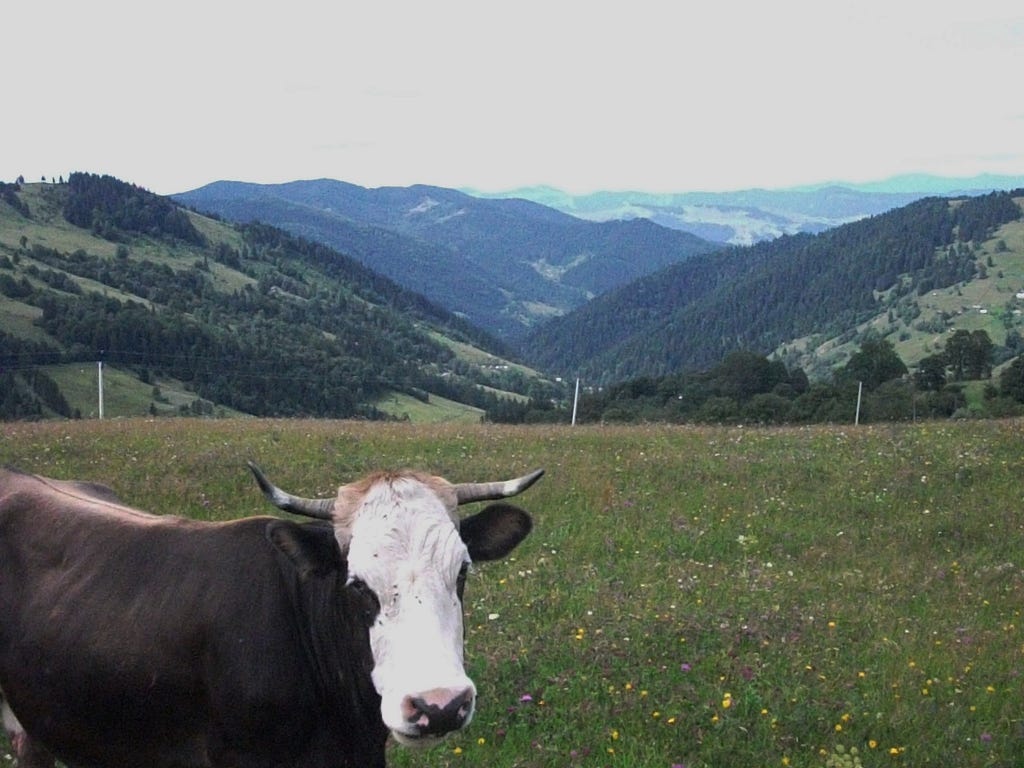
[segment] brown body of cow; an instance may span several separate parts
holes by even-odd
[[[0,469],[0,692],[4,700],[4,718],[22,766],[52,766],[53,754],[71,765],[151,768],[192,766],[382,768],[389,732],[407,743],[462,727],[471,718],[475,689],[469,681],[408,690],[393,707],[405,719],[397,727],[382,717],[381,681],[387,677],[370,636],[386,623],[380,599],[350,568],[347,551],[361,534],[352,521],[375,514],[345,485],[337,497],[351,500],[343,521],[328,503],[325,521],[301,523],[266,516],[216,523],[147,514],[120,504],[110,490],[93,484],[52,480]],[[479,560],[504,556],[530,531],[527,514],[507,504],[496,504],[452,527],[468,552]],[[442,479],[399,475],[374,491],[408,518],[428,512],[400,505],[452,508]],[[513,488],[516,494],[535,480],[538,473]]]

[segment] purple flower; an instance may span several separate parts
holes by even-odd
[[[983,732],[980,736],[980,741],[983,743],[991,743],[992,739],[993,738],[991,734],[987,732]]]
[[[687,662],[681,663],[680,670],[685,673],[693,670],[691,664]],[[675,766],[672,767],[675,768]]]
[[[530,694],[526,693],[528,694],[523,694],[520,698],[520,702],[527,703],[532,702],[533,698]]]

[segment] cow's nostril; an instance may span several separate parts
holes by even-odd
[[[434,689],[415,695],[404,697],[401,704],[402,714],[406,722],[415,727],[421,735],[441,735],[462,728],[468,721],[473,711],[475,693],[471,686],[463,689]]]

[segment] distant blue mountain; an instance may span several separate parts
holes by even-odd
[[[725,192],[652,193],[637,191],[603,191],[580,195],[570,194],[551,187],[528,187],[495,194],[464,190],[468,194],[485,198],[519,198],[532,201],[584,219],[603,221],[645,218],[667,227],[688,232],[715,242],[744,245],[772,239],[786,234],[815,233],[904,206],[928,196],[973,195],[1024,187],[1024,176],[980,175],[968,178],[954,178],[916,174],[893,177],[882,181],[858,184],[838,181],[781,189],[753,189]]]

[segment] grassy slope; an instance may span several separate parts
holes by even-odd
[[[393,392],[385,398],[377,401],[374,405],[380,410],[396,418],[407,419],[413,423],[430,424],[453,422],[472,424],[480,422],[484,412],[480,409],[431,394],[427,403],[402,393]]]
[[[105,365],[103,369],[103,391],[104,413],[105,418],[148,417],[154,408],[157,416],[178,415],[180,406],[189,406],[198,396],[180,382],[161,379],[149,384],[142,383],[133,374]],[[57,383],[73,411],[77,410],[83,419],[97,418],[99,414],[99,373],[97,364],[81,364],[48,365],[42,369]],[[244,416],[235,410],[217,407],[217,416]]]
[[[544,466],[549,474],[516,502],[535,514],[536,531],[509,560],[476,567],[466,593],[467,667],[481,690],[479,711],[468,731],[425,753],[392,748],[388,764],[400,768],[485,765],[494,768],[621,766],[628,768],[826,766],[840,748],[857,747],[865,766],[1011,766],[1024,754],[1020,679],[1024,671],[1024,455],[1024,421],[935,423],[901,426],[778,429],[630,427],[542,428],[381,425],[319,421],[193,420],[0,424],[0,464],[15,464],[29,471],[108,482],[129,502],[154,510],[217,519],[267,511],[243,463],[254,458],[282,486],[308,497],[332,494],[334,486],[375,468],[415,466],[458,480],[496,479]]]

